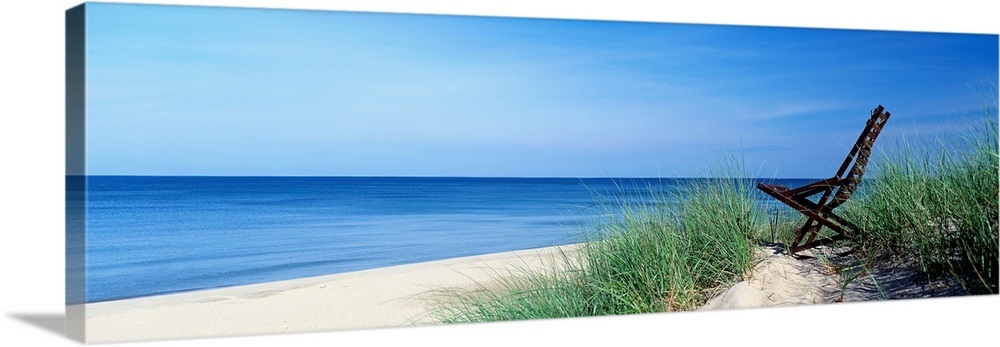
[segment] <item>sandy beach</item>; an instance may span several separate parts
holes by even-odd
[[[517,275],[525,272],[558,269],[564,257],[578,254],[579,245],[569,245],[450,259],[324,276],[208,290],[87,304],[85,308],[87,343],[98,343],[249,335],[424,325],[439,323],[426,314],[435,301],[444,298],[439,290],[452,288],[472,290],[487,288],[499,277]],[[903,263],[890,263],[874,268],[863,278],[845,282],[842,269],[832,268],[830,262],[849,263],[849,249],[819,249],[802,252],[799,257],[788,256],[779,246],[758,249],[758,261],[746,279],[719,293],[700,310],[761,308],[780,306],[965,295],[955,284],[945,281],[929,282],[919,272]]]
[[[420,325],[436,323],[426,313],[429,305],[435,300],[439,290],[449,288],[476,289],[501,275],[548,269],[561,263],[562,254],[573,255],[577,246],[570,245],[458,258],[316,277],[182,293],[85,304],[86,342],[95,343],[302,332]]]

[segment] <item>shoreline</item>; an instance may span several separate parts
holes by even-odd
[[[431,309],[449,299],[441,290],[489,290],[499,279],[522,274],[561,270],[564,258],[577,256],[583,244],[565,245],[454,258],[336,274],[222,288],[66,306],[66,310],[86,319],[86,343],[125,342],[385,328],[442,324],[428,315]],[[821,258],[832,260],[841,265],[852,264],[849,248],[830,249],[825,247],[803,252],[806,256],[798,259],[773,246],[758,246],[757,262],[746,279],[721,290],[698,310],[756,309],[769,307],[875,301],[894,299],[960,296],[964,294],[954,283],[942,280],[928,282],[913,266],[911,261],[893,261],[871,268],[870,279],[844,282],[841,273]]]
[[[441,289],[458,289],[473,290],[489,284],[499,275],[515,275],[523,271],[547,270],[562,263],[563,254],[574,255],[580,244],[566,245],[462,257],[335,274],[262,283],[66,306],[67,311],[84,311],[85,341],[89,343],[123,342],[321,331],[327,331],[436,324],[434,320],[426,314]]]

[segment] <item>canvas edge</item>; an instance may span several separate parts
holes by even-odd
[[[66,11],[65,16],[66,30],[65,35],[65,75],[66,119],[65,142],[65,197],[66,201],[65,250],[65,278],[66,310],[65,333],[68,338],[85,343],[85,305],[86,291],[85,268],[85,188],[85,115],[86,63],[85,59],[86,43],[86,4],[81,4]]]

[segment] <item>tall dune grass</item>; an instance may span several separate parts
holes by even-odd
[[[967,291],[974,294],[998,293],[998,233],[999,187],[997,115],[996,100],[988,107],[984,107],[982,117],[973,121],[974,132],[956,141],[934,140],[897,144],[872,163],[875,167],[871,177],[861,189],[861,194],[846,205],[846,216],[856,222],[862,230],[857,241],[861,247],[898,254],[914,254],[926,272],[931,275],[953,275],[959,279]]]
[[[445,323],[628,314],[688,310],[698,308],[706,301],[711,290],[737,282],[743,278],[752,265],[754,253],[751,241],[763,224],[764,216],[755,203],[752,182],[743,175],[722,176],[740,172],[731,164],[732,169],[714,173],[722,177],[738,177],[733,179],[711,179],[695,180],[674,195],[656,191],[653,203],[639,201],[628,196],[618,196],[614,204],[602,206],[609,217],[586,234],[589,241],[581,244],[580,258],[566,257],[560,267],[552,271],[504,278],[495,290],[451,293],[452,300],[432,314]]]
[[[757,205],[754,183],[734,159],[708,176],[736,178],[695,180],[677,192],[667,193],[652,188],[653,202],[622,195],[602,207],[609,218],[591,228],[577,256],[567,256],[549,271],[498,277],[499,287],[473,291],[453,291],[431,314],[442,322],[451,323],[610,315],[689,310],[700,307],[718,290],[743,279],[753,264],[755,244],[771,241],[789,241],[802,220],[772,217]],[[892,145],[868,165],[870,171],[858,192],[840,211],[862,229],[853,241],[843,241],[869,255],[879,252],[914,255],[929,275],[954,275],[971,294],[998,293],[998,213],[1000,209],[997,109],[995,100],[975,125],[976,131],[958,141]]]

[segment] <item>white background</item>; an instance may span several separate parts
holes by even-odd
[[[0,8],[0,117],[0,164],[0,232],[4,233],[0,243],[0,301],[0,346],[76,344],[61,336],[60,318],[64,300],[63,177],[64,163],[64,11],[78,4],[74,1],[15,1]],[[873,343],[931,345],[995,344],[1000,296],[953,298],[702,313],[683,313],[596,318],[281,335],[143,343],[150,346],[388,345],[419,345],[448,346],[538,344],[583,345],[663,345],[673,344],[804,345],[835,346]],[[887,1],[701,1],[696,4],[668,5],[632,0],[596,1],[505,0],[501,6],[454,0],[388,1],[229,1],[158,1],[145,3],[239,6],[534,17],[605,19],[674,22],[981,33],[1000,34],[1000,11],[988,1],[943,1],[918,5]]]

